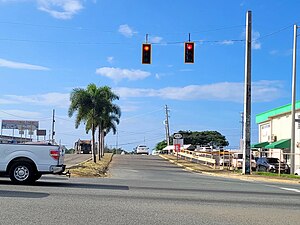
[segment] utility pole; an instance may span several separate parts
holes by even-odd
[[[291,156],[291,166],[290,173],[293,174],[294,174],[295,166],[295,121],[296,123],[295,116],[295,112],[296,92],[296,62],[297,42],[297,29],[298,27],[295,23],[294,28],[294,33],[293,52],[293,60],[292,79],[292,101],[291,120],[292,124],[291,125],[291,150],[290,148]]]
[[[251,172],[251,150],[250,146],[251,138],[251,46],[252,42],[251,38],[252,28],[252,13],[251,11],[247,11],[246,18],[246,37],[245,60],[245,75],[244,98],[244,121],[243,144],[243,174],[250,174]]]
[[[241,125],[241,130],[240,145],[240,149],[243,149],[243,140],[244,126],[244,112],[242,112],[240,113],[241,119],[240,121]]]
[[[165,105],[166,120],[165,121],[166,137],[167,146],[171,145],[170,144],[170,139],[169,135],[170,137],[169,128],[169,116],[168,114],[169,110],[167,105]]]
[[[51,141],[53,145],[54,143],[54,137],[55,133],[54,129],[55,121],[55,109],[53,109],[53,113],[52,117],[53,115],[52,122],[52,134]]]

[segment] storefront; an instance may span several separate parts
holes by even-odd
[[[292,155],[290,150],[291,148],[291,120],[292,122],[291,113],[291,104],[288,104],[256,115],[256,123],[258,124],[259,134],[259,143],[253,144],[252,147],[260,149],[261,156],[275,157],[287,162],[290,165]],[[296,123],[295,140],[295,169],[300,168],[300,125]],[[300,101],[296,101],[296,112],[295,117],[300,119]]]

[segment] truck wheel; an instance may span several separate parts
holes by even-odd
[[[11,181],[16,184],[29,184],[34,182],[34,172],[33,168],[31,164],[27,162],[17,162],[13,164],[10,169],[9,174]]]

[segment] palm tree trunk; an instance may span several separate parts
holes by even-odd
[[[100,162],[102,156],[101,147],[102,147],[101,140],[101,126],[98,126],[98,158]]]
[[[96,152],[95,149],[96,151],[95,144],[95,126],[93,122],[92,127],[92,151],[94,163],[96,163]]]
[[[105,133],[103,130],[102,133],[101,137],[102,139],[101,138],[102,150],[102,156],[104,156],[104,143]]]

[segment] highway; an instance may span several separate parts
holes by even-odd
[[[183,224],[187,225],[194,224],[237,224],[241,225],[252,224],[299,224],[300,218],[300,184],[274,183],[231,179],[189,172],[182,169],[157,156],[118,155],[113,158],[109,172],[109,178],[70,178],[50,176],[45,176],[33,186],[17,186],[10,183],[9,179],[1,178],[0,183],[1,224],[86,224],[131,224],[135,225],[154,224]]]

